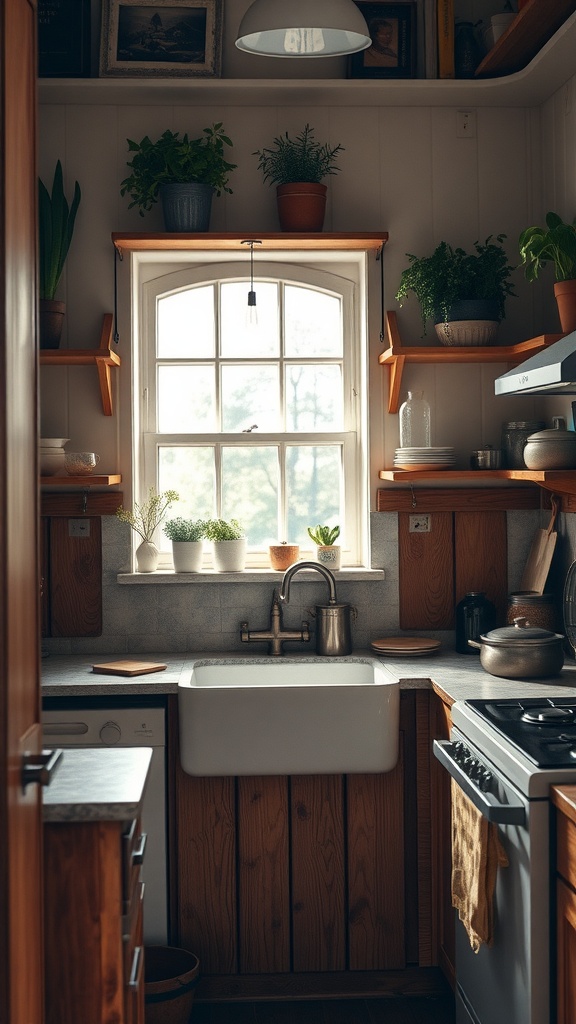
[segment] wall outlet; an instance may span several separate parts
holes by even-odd
[[[77,538],[90,536],[90,523],[88,519],[70,519],[68,525],[69,537]]]
[[[409,515],[409,533],[427,533],[431,532],[431,517],[428,513],[423,515]]]
[[[457,111],[456,137],[461,138],[476,138],[476,111]]]

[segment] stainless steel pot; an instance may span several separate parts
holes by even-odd
[[[543,678],[558,675],[564,665],[563,636],[545,629],[530,626],[526,618],[518,616],[514,621],[514,625],[497,629],[480,636],[480,642],[470,639],[467,644],[480,650],[480,661],[483,668],[493,676],[515,679]]]

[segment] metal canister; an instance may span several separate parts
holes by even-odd
[[[526,443],[529,436],[545,427],[545,421],[512,421],[502,424],[502,438],[501,445],[503,453],[504,468],[513,469],[526,469],[523,454]]]
[[[515,619],[520,616],[525,617],[529,624],[534,627],[539,627],[554,632],[556,625],[556,614],[554,604],[554,597],[552,593],[539,594],[531,591],[515,592],[508,595],[507,623],[513,624]]]

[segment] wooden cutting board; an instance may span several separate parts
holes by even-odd
[[[133,676],[165,670],[168,665],[159,663],[137,661],[136,660],[121,660],[109,663],[105,663],[92,666],[92,671],[97,673],[126,676]]]
[[[557,540],[557,534],[554,528],[558,507],[557,501],[553,497],[551,518],[547,529],[542,528],[536,531],[520,583],[520,591],[532,592],[542,594],[545,588]]]

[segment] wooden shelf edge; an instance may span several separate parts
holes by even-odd
[[[518,343],[511,346],[444,346],[440,345],[424,346],[404,346],[400,338],[396,311],[388,310],[385,314],[385,323],[388,342],[388,348],[379,354],[379,364],[389,366],[389,389],[388,412],[394,414],[398,412],[402,378],[405,363],[413,362],[426,364],[445,363],[490,363],[505,362],[514,365],[530,355],[554,343],[564,336],[563,334],[545,334]]]
[[[65,365],[80,366],[95,365],[98,372],[103,414],[109,416],[113,415],[111,374],[110,370],[112,366],[121,366],[121,358],[112,348],[113,315],[104,313],[100,341],[99,349],[69,349],[41,350],[39,354],[40,365],[51,366]]]
[[[182,234],[178,233],[112,233],[112,241],[121,258],[125,252],[150,251],[188,251],[217,250],[244,251],[241,244],[243,240],[259,240],[262,244],[260,251],[274,251],[307,250],[378,251],[388,242],[388,231],[378,232],[260,233],[244,232]]]
[[[116,511],[123,503],[123,493],[119,491],[97,492],[76,490],[62,493],[50,492],[42,492],[40,502],[40,516],[52,516],[73,517],[115,515]]]
[[[379,479],[388,481],[406,483],[418,480],[433,480],[439,483],[451,484],[456,481],[507,480],[526,483],[531,483],[558,494],[565,495],[576,495],[576,470],[551,470],[541,471],[519,470],[451,470],[429,471],[424,470],[412,471],[392,469],[379,471]]]
[[[525,7],[517,13],[514,20],[486,55],[476,69],[475,78],[481,78],[486,75],[501,76],[522,70],[576,9],[576,0],[557,0],[543,4],[538,0],[529,0]]]
[[[84,489],[88,487],[99,486],[111,486],[119,484],[123,481],[121,474],[108,474],[106,475],[73,476],[67,475],[64,477],[57,476],[49,477],[41,477],[40,482],[41,486],[54,486],[59,488],[64,487],[68,489],[80,488]]]

